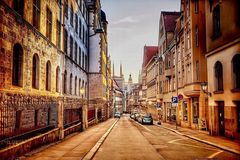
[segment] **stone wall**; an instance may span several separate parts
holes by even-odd
[[[0,128],[0,139],[2,139],[17,135],[25,132],[33,130],[37,128],[45,127],[51,125],[55,125],[53,126],[57,127],[58,121],[58,108],[57,99],[52,97],[40,96],[35,96],[20,94],[4,93],[0,93]],[[15,128],[16,122],[16,113],[17,111],[21,111],[20,127],[17,129]],[[37,122],[37,127],[35,124],[35,111],[38,110],[37,117],[38,115]],[[50,112],[48,112],[49,110],[50,108]]]

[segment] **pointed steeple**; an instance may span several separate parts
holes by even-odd
[[[123,77],[122,68],[122,62],[120,65],[120,77]]]
[[[128,83],[131,84],[132,84],[132,80],[131,73],[129,76]]]
[[[113,63],[113,67],[112,72],[113,70],[112,75],[114,78],[115,76],[114,65],[114,61]]]

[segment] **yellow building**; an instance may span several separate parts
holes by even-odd
[[[209,97],[209,110],[210,124],[209,129],[213,135],[220,135],[240,139],[240,64],[240,5],[240,1],[236,0],[226,0],[218,1],[215,0],[211,1],[207,1],[206,6],[206,27],[207,31],[206,36],[207,49],[207,53],[208,83],[208,90],[211,94]]]

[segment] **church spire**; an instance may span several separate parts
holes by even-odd
[[[123,77],[122,68],[122,62],[120,65],[120,77]]]
[[[112,72],[113,70],[112,74],[113,78],[115,76],[115,72],[114,69],[115,71],[114,66],[114,61],[113,63],[113,67]]]

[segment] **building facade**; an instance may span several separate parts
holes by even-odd
[[[89,112],[95,113],[97,117],[97,121],[106,120],[109,115],[109,102],[110,104],[109,95],[111,87],[108,79],[111,75],[110,69],[110,61],[108,53],[107,27],[108,22],[107,22],[105,13],[101,9],[101,5],[99,0],[96,0],[91,8],[90,15],[90,24],[92,24],[89,30],[89,43],[90,41],[89,52],[90,59],[89,68]]]
[[[102,99],[106,105],[111,97],[111,67],[110,58],[107,52],[107,24],[105,12],[101,12],[101,5],[99,0],[90,0],[86,1],[82,0],[68,0],[50,1],[30,0],[26,1],[22,0],[15,1],[11,0],[4,0],[0,2],[0,69],[0,148],[5,148],[15,144],[16,140],[24,141],[21,136],[37,139],[34,135],[48,133],[43,142],[39,142],[39,146],[61,139],[74,132],[83,130],[90,124],[95,121],[97,113],[87,101],[93,96],[88,92],[94,84],[90,75],[102,75],[98,79],[103,80],[94,85],[100,85],[102,90]],[[16,151],[16,156],[23,154],[32,148],[25,149],[18,146],[15,150],[11,150],[11,154]],[[8,149],[1,150],[0,155],[7,155]],[[105,119],[109,117],[109,112],[107,107],[105,110]],[[93,71],[96,66],[100,68],[97,73]],[[97,37],[98,44],[91,38]],[[97,47],[100,52],[94,52]],[[14,143],[10,142],[14,136]]]
[[[54,128],[61,127],[61,115],[59,115],[60,108],[58,99],[61,95],[62,60],[63,54],[60,40],[62,36],[61,32],[63,20],[60,16],[61,10],[61,5],[56,1],[29,1],[29,3],[24,3],[24,1],[16,1],[8,0],[0,2],[1,21],[0,26],[1,35],[0,39],[1,49],[0,59],[1,63],[0,84],[1,96],[0,100],[1,106],[0,119],[1,123],[0,128],[0,139],[8,138],[36,130],[40,130],[46,128],[50,129]]]
[[[219,1],[215,0],[213,1],[207,1],[205,10],[206,14],[206,30],[207,28],[206,37],[207,51],[206,58],[207,56],[208,79],[208,91],[212,94],[208,96],[209,100],[209,109],[210,125],[209,127],[211,134],[216,135],[226,136],[227,137],[240,139],[240,71],[240,24],[240,16],[239,12],[240,8],[240,4],[238,0],[225,1],[227,0]],[[229,16],[224,16],[227,14]]]

